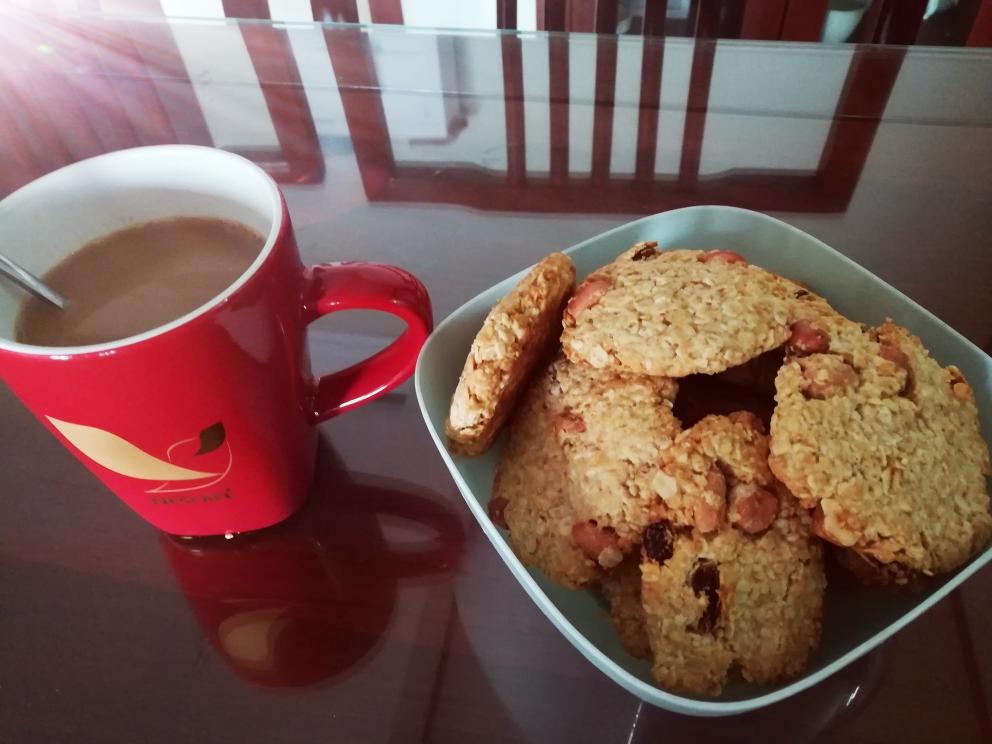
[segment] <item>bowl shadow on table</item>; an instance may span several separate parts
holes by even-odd
[[[464,531],[461,521],[440,496],[412,483],[347,471],[332,447],[320,438],[315,480],[306,502],[297,513],[277,526],[233,537],[177,538],[163,534],[159,540],[185,597],[214,651],[235,674],[258,687],[290,691],[339,683],[373,655],[393,615],[399,583],[406,579],[450,573],[457,564],[463,551]],[[381,525],[381,517],[409,528],[416,541],[392,546]]]

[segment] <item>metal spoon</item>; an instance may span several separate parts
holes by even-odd
[[[66,302],[65,298],[45,284],[38,278],[2,254],[0,254],[0,275],[4,275],[26,290],[60,309],[64,309]]]

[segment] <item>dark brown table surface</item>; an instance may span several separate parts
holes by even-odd
[[[113,149],[168,142],[207,144],[242,152],[267,168],[284,187],[305,260],[365,259],[399,264],[420,276],[431,292],[438,321],[471,296],[544,255],[642,215],[690,204],[725,203],[771,212],[826,241],[924,305],[986,350],[992,349],[992,177],[992,56],[985,52],[526,34],[463,33],[291,24],[36,16],[7,10],[0,14],[0,195],[66,163]],[[475,525],[424,428],[410,381],[392,394],[323,426],[314,490],[304,508],[286,523],[261,534],[193,544],[170,540],[129,513],[0,386],[0,742],[143,742],[784,741],[903,742],[992,740],[992,572],[986,570],[877,650],[836,676],[792,699],[746,716],[720,720],[692,719],[643,705],[586,662],[535,608]],[[398,328],[386,319],[360,314],[316,324],[310,337],[317,371],[345,365],[384,345]]]

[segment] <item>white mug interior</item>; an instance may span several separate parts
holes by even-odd
[[[0,348],[33,354],[69,354],[101,351],[136,343],[179,326],[224,300],[255,272],[271,251],[282,222],[281,201],[276,183],[259,167],[238,155],[203,146],[166,145],[117,151],[72,164],[37,179],[0,201],[0,252],[39,277],[86,243],[125,227],[154,220],[178,217],[215,217],[240,222],[266,236],[266,242],[256,259],[230,287],[197,309],[169,323],[134,336],[104,344],[75,347],[44,347],[18,343],[15,339],[15,321],[26,292],[0,276]]]

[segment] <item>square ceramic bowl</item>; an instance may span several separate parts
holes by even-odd
[[[453,458],[445,448],[444,424],[448,405],[470,345],[490,307],[511,290],[525,273],[526,269],[476,296],[439,324],[422,349],[414,378],[417,396],[427,427],[470,510],[514,577],[559,631],[598,669],[642,700],[669,710],[700,716],[728,715],[764,707],[810,687],[867,653],[950,593],[992,558],[991,548],[954,573],[934,582],[926,593],[910,596],[889,594],[855,586],[827,588],[822,644],[802,677],[779,687],[763,687],[741,681],[728,684],[720,699],[701,699],[670,693],[651,684],[648,664],[623,653],[604,608],[594,591],[572,591],[549,582],[540,572],[526,568],[514,555],[501,531],[488,519],[486,510],[502,440],[489,452],[478,458]],[[955,363],[974,387],[984,433],[992,432],[992,361],[984,352],[916,303],[825,244],[794,227],[760,213],[720,206],[700,206],[666,212],[629,223],[565,250],[576,264],[579,280],[639,240],[657,240],[661,246],[689,248],[724,248],[738,251],[752,263],[807,284],[841,312],[858,321],[876,325],[889,317],[918,335],[934,357],[943,364]]]

